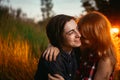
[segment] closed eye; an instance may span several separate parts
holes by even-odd
[[[73,30],[71,30],[66,33],[66,34],[70,35],[75,33],[75,31]]]

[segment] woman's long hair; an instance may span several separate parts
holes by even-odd
[[[91,49],[97,52],[97,53],[101,53],[98,55],[101,57],[110,57],[111,59],[112,64],[114,65],[116,63],[115,52],[116,54],[115,48],[111,35],[110,31],[111,25],[108,19],[102,14],[98,12],[94,11],[94,12],[89,13],[84,16],[79,20],[78,25],[80,32],[82,36],[83,37],[88,40],[90,41],[91,45],[90,44],[90,49]]]

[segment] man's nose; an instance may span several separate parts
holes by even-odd
[[[81,35],[79,31],[77,29],[76,31],[76,35],[79,37],[81,37]]]

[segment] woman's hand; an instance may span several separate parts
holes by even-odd
[[[59,53],[59,49],[58,48],[51,45],[44,51],[43,56],[43,58],[44,56],[46,60],[49,61],[53,61],[54,60],[55,61],[57,56]]]
[[[48,75],[48,79],[51,80],[64,80],[64,79],[61,75],[57,74],[53,74],[55,75],[53,76],[49,74]]]

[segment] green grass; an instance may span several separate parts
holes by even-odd
[[[24,40],[28,40],[28,41],[31,45],[32,47],[33,55],[37,56],[36,57],[40,55],[42,53],[38,53],[40,52],[38,51],[43,52],[46,47],[47,47],[48,43],[48,42],[45,31],[45,26],[41,25],[43,26],[36,25],[32,25],[33,23],[30,24],[26,22],[16,19],[14,19],[11,17],[3,17],[1,18],[0,19],[0,33],[4,38],[8,38],[7,37],[9,34],[12,35],[13,39],[15,39],[15,40],[19,38],[19,39]]]
[[[48,42],[45,31],[45,25],[40,25],[28,22],[24,22],[23,20],[17,19],[12,18],[14,17],[7,16],[3,15],[5,16],[0,16],[0,80],[33,80],[34,75],[36,71],[37,66],[39,58],[42,52],[44,51],[48,44]],[[46,24],[48,23],[43,23]]]

